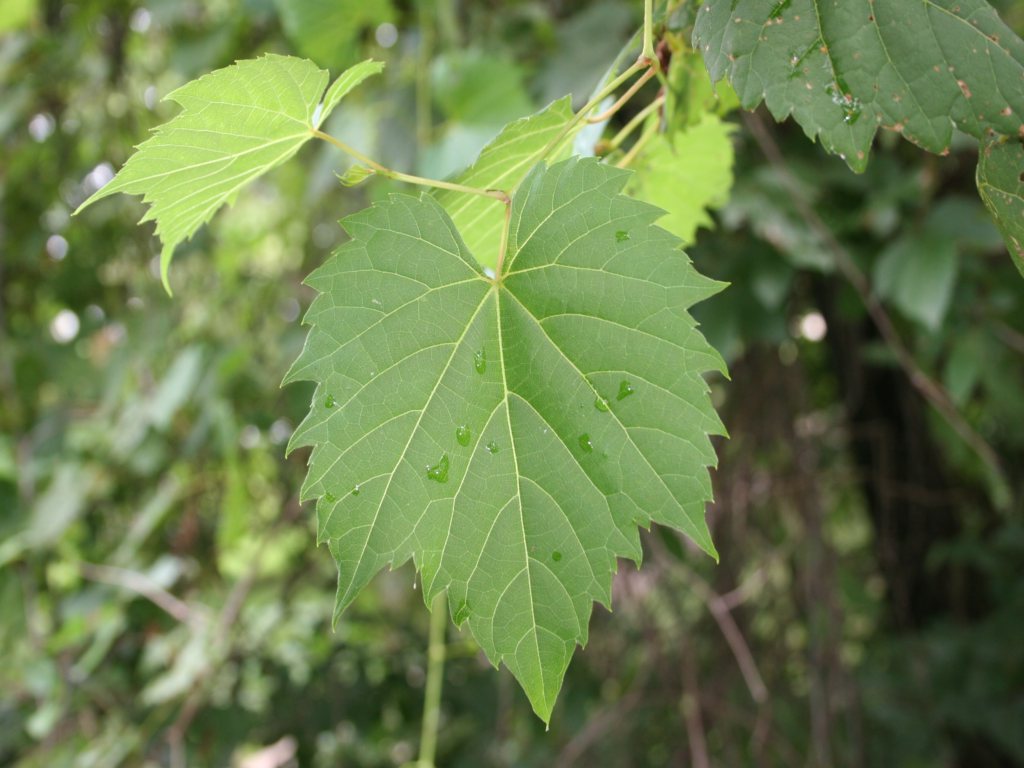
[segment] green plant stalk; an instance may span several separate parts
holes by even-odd
[[[643,149],[649,142],[657,132],[658,127],[656,121],[647,126],[626,154],[616,163],[616,167],[621,168],[629,167]]]
[[[435,768],[435,759],[439,728],[440,708],[446,650],[445,639],[448,617],[446,593],[442,592],[435,597],[432,604],[429,630],[428,659],[419,755],[417,761],[418,768]]]
[[[645,0],[644,11],[643,44],[641,59],[645,59],[649,62],[656,62],[656,53],[653,44],[653,0]]]
[[[639,71],[650,67],[649,63],[638,60],[610,82],[589,100],[563,128],[556,137],[549,142],[546,146],[529,158],[526,164],[532,166],[541,160],[545,159],[554,151],[559,148],[566,137],[570,135],[581,122],[587,119],[588,114],[606,98]]]
[[[387,168],[339,139],[317,129],[311,129],[312,135],[333,145],[369,168],[377,175],[420,186],[443,189],[493,198],[506,204],[510,204],[510,197],[506,192],[499,190],[478,188],[440,180],[432,179],[404,173]]]
[[[617,101],[613,105],[603,112],[597,115],[587,118],[587,123],[597,123],[606,121],[616,114],[637,92],[648,80],[656,74],[655,68],[651,67],[627,89]]]
[[[629,121],[611,140],[609,144],[611,149],[618,148],[627,137],[652,113],[664,104],[666,100],[666,96],[662,95],[655,99]]]

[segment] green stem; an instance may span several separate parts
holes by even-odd
[[[501,190],[477,188],[450,182],[422,177],[393,170],[388,168],[373,160],[358,150],[337,138],[323,132],[318,129],[311,129],[312,135],[331,144],[341,150],[372,170],[378,175],[415,185],[448,190],[487,197],[498,200],[508,205],[510,201],[509,195]]]
[[[636,94],[636,93],[648,80],[656,74],[656,70],[653,67],[648,69],[645,73],[632,84],[613,105],[603,112],[597,115],[587,118],[587,123],[598,123],[603,122],[609,119]]]
[[[420,748],[417,763],[418,768],[435,768],[435,758],[439,727],[440,707],[446,649],[445,644],[445,635],[448,622],[446,593],[442,592],[434,598],[431,608],[428,651],[428,661],[421,732]]]
[[[641,55],[641,59],[645,59],[650,62],[656,61],[656,54],[653,43],[653,0],[645,0],[644,13],[643,40],[643,47]]]
[[[616,165],[619,168],[625,168],[630,166],[637,156],[642,150],[657,133],[657,123],[653,123],[646,128],[630,149]]]
[[[542,149],[529,158],[525,165],[531,167],[541,160],[546,159],[555,150],[559,148],[564,139],[572,133],[580,123],[586,119],[589,113],[636,73],[651,66],[648,62],[637,61],[612,80],[585,104],[563,128],[556,137]]]
[[[505,205],[505,214],[500,246],[495,268],[495,282],[501,281],[504,260],[507,252],[510,231],[512,208],[511,201]]]
[[[610,141],[610,149],[618,148],[622,143],[649,115],[660,107],[665,103],[666,97],[662,94],[649,104],[632,118]]]

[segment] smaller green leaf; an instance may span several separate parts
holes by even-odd
[[[381,73],[385,66],[383,62],[367,59],[345,70],[334,82],[327,91],[324,97],[322,109],[316,115],[316,128],[320,126],[326,118],[347,94],[369,77]]]
[[[1013,260],[1019,271],[1024,275],[1024,145],[1017,141],[989,143],[981,148],[976,179],[980,195],[1000,230]]]
[[[161,277],[169,294],[168,269],[175,247],[193,235],[222,205],[233,203],[240,188],[293,156],[346,94],[366,78],[382,70],[383,64],[367,60],[340,75],[321,105],[329,74],[308,60],[270,54],[254,60],[244,60],[199,78],[172,92],[167,98],[180,104],[184,111],[157,129],[152,137],[143,143],[111,181],[82,204],[76,213],[94,202],[118,192],[141,195],[150,206],[142,221],[156,220],[156,232],[162,242]]]
[[[341,184],[347,187],[357,186],[370,177],[376,172],[372,169],[361,165],[353,165],[343,174],[337,174],[338,178]]]
[[[688,244],[694,242],[697,228],[712,225],[707,209],[720,207],[727,202],[733,179],[732,170],[734,154],[731,138],[732,126],[712,114],[705,114],[700,122],[686,130],[670,135],[659,135],[644,150],[628,189],[638,198],[668,211],[659,224]]]

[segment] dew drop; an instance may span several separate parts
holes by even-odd
[[[427,478],[439,483],[446,483],[448,478],[450,463],[447,453],[444,453],[436,465],[427,468]]]
[[[500,450],[496,442],[492,440],[492,441],[488,442],[486,446],[487,450],[492,454],[496,454]]]
[[[591,453],[593,450],[593,444],[588,434],[584,433],[578,438],[578,442],[582,450],[586,453]]]
[[[456,430],[455,434],[458,443],[463,446],[468,446],[471,440],[471,430],[465,425],[460,425]]]
[[[562,553],[558,551],[554,551],[552,554],[552,560],[556,562],[559,562],[562,558]]]
[[[351,492],[352,496],[358,496],[360,493],[361,489],[359,484],[356,484],[353,488]]]
[[[328,395],[325,401],[325,407],[329,409],[332,408],[336,405],[336,400],[334,395]]]
[[[474,366],[477,373],[482,374],[486,371],[487,362],[485,352],[482,350],[474,353]]]
[[[628,231],[624,230],[618,230],[615,234],[616,241],[620,243],[630,240],[630,235]]]
[[[333,503],[337,501],[337,497],[333,493],[327,492],[324,496],[325,501],[328,503]]]
[[[594,406],[598,411],[603,412],[610,412],[610,403],[606,398],[598,396],[594,402]]]
[[[624,380],[620,384],[619,390],[616,399],[620,401],[633,394],[634,394],[635,390],[633,386],[630,382]]]
[[[453,620],[456,625],[461,625],[468,617],[470,610],[468,603],[464,600],[460,602],[453,616]]]

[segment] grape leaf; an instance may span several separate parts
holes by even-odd
[[[984,0],[847,0],[823,3],[816,0],[709,0],[701,8],[694,26],[694,47],[702,52],[713,81],[728,75],[745,108],[754,108],[762,99],[777,120],[792,114],[810,138],[818,138],[828,151],[839,154],[856,172],[866,168],[868,152],[879,125],[894,130],[926,150],[939,153],[948,151],[954,127],[986,142],[1003,137],[1024,138],[1024,44]],[[991,195],[986,199],[1004,234],[1022,229],[1020,213],[1005,205],[993,206]],[[1007,234],[1011,253],[1020,245]],[[1017,162],[1015,174],[1024,170],[1024,163]]]
[[[740,0],[731,3],[709,2],[702,7],[694,27],[694,46],[702,51],[714,81],[727,73],[745,108],[752,108],[763,99],[777,120],[792,114],[812,138],[818,136],[829,151],[841,154],[853,169],[862,170],[867,164],[867,153],[879,124],[898,131],[906,138],[935,153],[948,150],[954,126],[984,141],[993,135],[1018,136],[1024,114],[1024,44],[983,0],[855,0],[821,3],[811,0]]]
[[[383,68],[383,64],[368,59],[344,72],[325,94],[329,74],[305,59],[268,54],[255,60],[243,60],[184,85],[166,97],[184,107],[182,112],[154,132],[129,159],[114,179],[87,199],[78,210],[115,193],[141,194],[150,207],[141,221],[156,220],[156,231],[162,242],[161,271],[165,287],[170,293],[167,272],[175,247],[193,235],[224,203],[232,204],[241,187],[294,155],[338,103],[354,87]]]
[[[977,170],[977,184],[981,197],[1000,229],[1015,264],[1024,277],[1024,146],[1016,141],[990,143],[982,147]]]
[[[360,31],[394,21],[395,15],[392,3],[388,0],[375,0],[371,3],[364,0],[274,0],[286,36],[301,54],[322,65],[333,67],[346,67],[355,60],[358,49],[357,40]]]
[[[304,321],[312,326],[304,349],[285,380],[314,380],[318,385],[310,413],[294,434],[289,447],[314,446],[302,499],[317,498],[319,540],[327,542],[340,570],[336,618],[380,569],[415,559],[427,603],[444,590],[455,623],[466,624],[493,664],[505,663],[523,686],[536,713],[547,722],[576,643],[585,643],[593,601],[608,605],[617,557],[641,558],[638,528],[654,522],[682,530],[706,552],[715,554],[703,513],[712,493],[707,468],[717,462],[708,435],[724,433],[701,374],[725,366],[697,329],[687,307],[719,291],[720,284],[698,275],[672,235],[653,225],[659,209],[620,194],[629,174],[591,159],[574,158],[533,169],[514,194],[506,256],[498,280],[488,278],[443,208],[430,196],[395,195],[343,221],[352,239],[307,280],[319,292]]]
[[[485,189],[514,189],[526,176],[531,167],[531,159],[563,131],[573,116],[570,97],[563,97],[537,113],[510,123],[483,149],[474,164],[453,180],[462,185]],[[435,193],[436,198],[452,218],[470,252],[477,257],[482,265],[493,269],[496,265],[504,219],[504,204],[496,199],[444,190]]]
[[[644,149],[634,167],[636,172],[629,186],[630,193],[643,200],[666,210],[668,214],[660,224],[677,236],[685,245],[694,242],[697,228],[713,224],[706,209],[720,207],[726,203],[732,185],[733,147],[731,139],[732,127],[714,115],[705,113],[701,121],[684,130],[670,134],[659,134]]]

